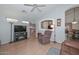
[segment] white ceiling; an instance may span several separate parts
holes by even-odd
[[[66,6],[71,6],[67,8],[66,9],[72,8],[73,7],[77,5],[63,5],[63,4],[62,5],[58,5],[58,4],[46,4],[46,7],[40,7],[39,9],[41,9],[42,10],[42,12],[39,12],[36,8],[33,12],[30,12],[32,8],[33,7],[25,6],[23,4],[0,4],[0,16],[10,17],[9,18],[15,18],[19,20],[29,20],[29,21],[32,20],[32,21],[38,20],[41,17],[41,18],[46,15],[52,13],[55,10],[55,8],[60,8],[60,6],[62,6],[61,8]],[[26,10],[26,13],[22,12],[22,10]],[[62,12],[62,11],[59,11]],[[62,5],[63,5],[63,6]]]

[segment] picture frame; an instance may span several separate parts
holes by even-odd
[[[57,26],[61,26],[61,19],[57,19]]]

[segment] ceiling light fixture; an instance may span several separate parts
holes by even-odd
[[[27,23],[28,24],[30,22],[26,21],[22,21],[22,23]]]
[[[77,24],[78,22],[77,21],[73,21],[72,24]]]

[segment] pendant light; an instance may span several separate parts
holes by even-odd
[[[72,22],[72,24],[77,24],[78,23],[75,18],[75,7],[74,9],[74,18]]]

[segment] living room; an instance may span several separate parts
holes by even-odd
[[[70,37],[67,37],[65,31],[65,27],[66,29],[65,24],[66,23],[65,20],[67,19],[67,23],[72,23],[73,20],[69,21],[68,20],[70,19],[65,17],[67,16],[64,14],[68,13],[66,11],[74,8],[79,6],[78,4],[0,4],[0,29],[1,27],[0,32],[0,54],[2,55],[6,54],[4,55],[20,55],[18,54],[25,55],[60,55],[61,48],[62,44],[67,38],[70,39]],[[61,54],[67,54],[65,53],[61,52]],[[70,15],[66,17],[71,17]],[[76,18],[73,15],[72,17]],[[73,14],[75,14],[74,12],[73,10]],[[78,29],[78,25],[76,28]],[[71,27],[70,25],[69,29]],[[56,50],[56,54],[55,52]],[[68,54],[70,53],[66,53]],[[78,52],[77,54],[79,54]],[[35,49],[32,49],[33,48]],[[70,54],[71,56],[71,53]]]

